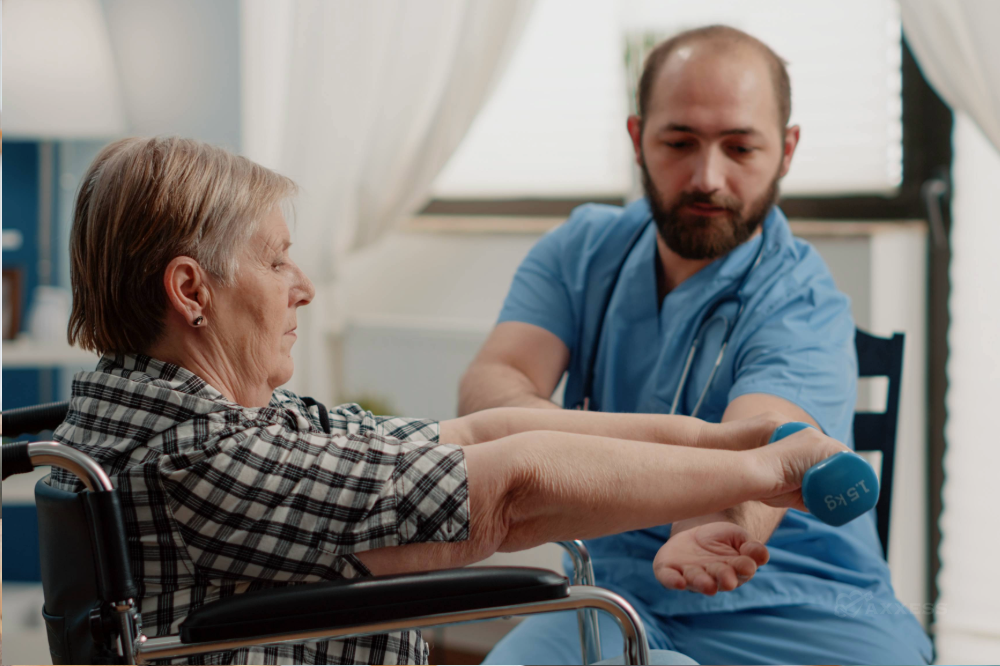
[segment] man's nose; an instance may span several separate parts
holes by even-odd
[[[724,184],[723,163],[722,157],[714,147],[708,147],[696,156],[694,167],[691,178],[691,188],[696,191],[710,193],[722,189]]]

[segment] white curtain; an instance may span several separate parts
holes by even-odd
[[[952,108],[968,114],[995,146],[1000,147],[1000,39],[996,38],[1000,25],[1000,4],[994,0],[900,0],[901,14],[905,35],[925,76]]]
[[[996,663],[1000,655],[1000,580],[995,572],[1000,543],[1000,521],[993,496],[1000,459],[1000,443],[995,416],[1000,390],[1000,286],[996,266],[996,250],[1000,245],[1000,229],[995,196],[1000,179],[1000,39],[1000,2],[989,0],[901,0],[901,13],[905,34],[926,77],[957,114],[953,139],[954,152],[951,243],[952,247],[948,379],[944,503],[940,524],[943,537],[940,552],[942,567],[938,579],[940,594],[936,611],[935,633],[938,663]]]
[[[351,288],[336,281],[344,255],[369,245],[426,201],[430,185],[460,142],[500,74],[526,22],[533,0],[298,0],[280,3],[263,0],[243,0],[243,59],[244,153],[298,181],[302,191],[296,203],[295,258],[317,285],[317,297],[312,306],[300,310],[296,373],[290,388],[326,401],[336,399],[337,348],[334,339],[343,321],[341,290]]]

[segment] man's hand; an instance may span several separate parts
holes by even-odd
[[[668,589],[696,591],[711,596],[718,591],[730,591],[741,585],[754,575],[758,567],[766,563],[770,556],[764,544],[753,540],[744,528],[729,522],[715,522],[698,526],[673,535],[658,552],[653,563],[654,574],[659,582]]]
[[[732,443],[742,443],[744,450],[757,448],[753,455],[763,462],[777,482],[773,496],[766,502],[746,502],[711,515],[698,517],[674,523],[671,541],[691,529],[723,521],[737,525],[748,531],[751,539],[765,544],[782,519],[786,507],[803,508],[800,489],[802,475],[796,476],[796,472],[803,471],[799,458],[812,459],[814,451],[786,451],[782,454],[771,448],[775,445],[766,445],[775,428],[788,421],[804,421],[819,428],[811,416],[798,406],[777,396],[757,393],[740,395],[727,406],[720,425],[705,426],[710,442],[699,445],[708,448],[732,448]],[[722,446],[711,444],[722,441]]]

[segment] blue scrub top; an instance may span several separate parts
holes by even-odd
[[[557,335],[571,351],[564,405],[573,408],[582,400],[582,375],[593,349],[601,307],[619,266],[622,271],[610,300],[597,353],[592,404],[607,412],[669,413],[684,363],[698,328],[709,309],[734,292],[764,243],[763,256],[742,290],[747,306],[737,322],[717,376],[697,416],[718,423],[728,403],[746,393],[765,393],[784,398],[808,412],[827,434],[851,446],[857,375],[854,325],[847,296],[837,290],[826,265],[811,244],[793,237],[784,214],[774,206],[763,223],[763,232],[698,272],[669,293],[658,308],[656,277],[656,231],[645,199],[624,208],[591,204],[577,208],[567,222],[547,234],[534,246],[517,271],[498,321],[533,323]],[[859,587],[881,600],[893,598],[888,567],[881,553],[872,512],[840,528],[831,527],[803,512],[790,510],[768,543],[772,559],[744,586],[712,597],[662,588],[653,575],[651,561],[670,534],[670,525],[620,534],[588,541],[599,584],[622,586],[647,603],[653,612],[666,616],[740,610],[792,604],[821,604],[833,610],[846,600],[857,597]],[[697,401],[718,354],[725,328],[720,319],[707,328],[678,411],[688,415]],[[731,298],[720,306],[713,317],[734,317],[739,305]],[[626,259],[625,251],[637,232],[642,234]]]

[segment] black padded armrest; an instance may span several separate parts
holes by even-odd
[[[389,622],[419,616],[560,599],[569,595],[569,580],[549,570],[517,567],[477,567],[472,568],[376,577],[291,586],[254,591],[224,599],[204,606],[191,613],[179,627],[183,644],[259,637],[329,628],[334,629],[380,622]]]

